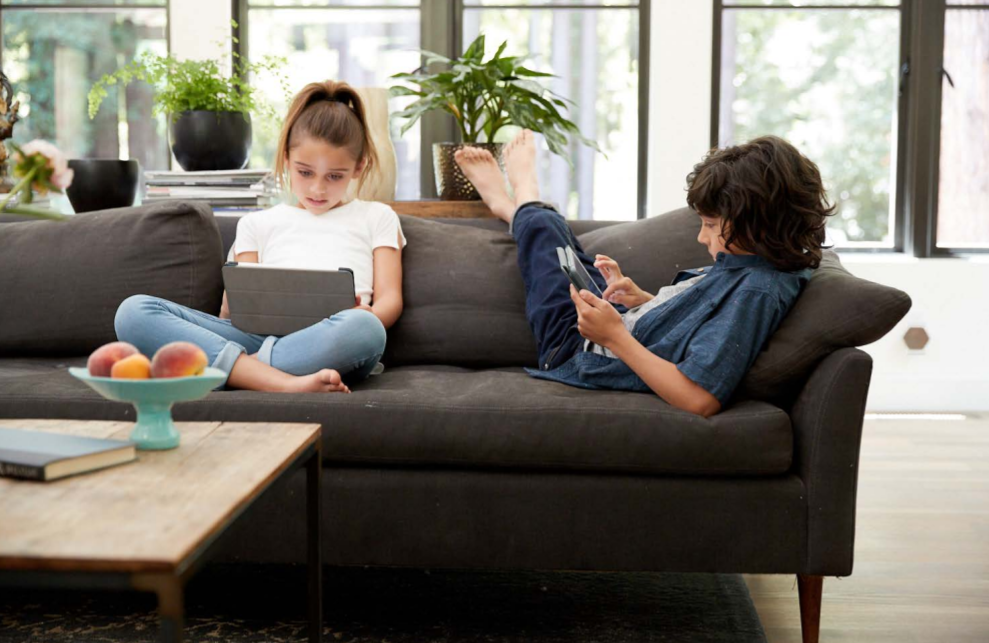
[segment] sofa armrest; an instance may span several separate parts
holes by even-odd
[[[851,574],[853,563],[859,455],[866,400],[872,369],[872,359],[866,352],[853,348],[843,348],[832,353],[819,363],[800,392],[790,413],[794,432],[794,471],[804,482],[808,512],[808,537],[804,574],[846,576]]]

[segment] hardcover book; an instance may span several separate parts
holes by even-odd
[[[0,427],[0,476],[46,481],[104,468],[136,460],[135,444],[127,441],[93,438],[37,431],[4,428]]]

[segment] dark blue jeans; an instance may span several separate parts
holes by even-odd
[[[518,207],[512,223],[512,233],[518,245],[518,263],[526,291],[526,313],[528,322],[537,342],[540,369],[549,370],[557,367],[571,358],[584,342],[577,329],[578,316],[569,292],[570,282],[560,266],[556,248],[570,246],[603,293],[607,282],[593,263],[593,258],[585,253],[563,217],[549,205],[539,202],[531,202]]]

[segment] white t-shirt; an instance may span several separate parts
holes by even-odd
[[[239,219],[235,240],[227,259],[232,260],[239,253],[257,251],[259,263],[265,266],[333,270],[345,267],[353,270],[356,294],[360,295],[363,304],[371,305],[373,294],[373,250],[379,247],[401,248],[407,244],[397,214],[388,206],[382,203],[355,200],[316,216],[302,208],[281,204],[266,210],[248,214]]]

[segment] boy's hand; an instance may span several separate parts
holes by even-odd
[[[627,332],[622,321],[621,316],[612,305],[586,290],[577,291],[575,287],[570,285],[570,294],[578,312],[578,330],[581,336],[598,345],[609,347],[618,337]]]
[[[647,302],[654,297],[640,288],[629,277],[623,277],[616,281],[610,283],[602,294],[603,299],[614,304],[621,304],[631,309]]]
[[[623,275],[617,262],[606,255],[596,254],[594,265],[600,270],[608,285],[602,295],[603,299],[614,304],[624,305],[628,308],[633,308],[650,300],[653,296],[641,289],[629,278]]]
[[[361,304],[361,295],[355,295],[355,304],[354,308],[360,309],[364,310],[373,314],[373,310],[370,306]]]
[[[622,279],[623,275],[617,262],[606,255],[596,254],[595,257],[594,266],[600,270],[606,281],[609,286],[617,281]]]

